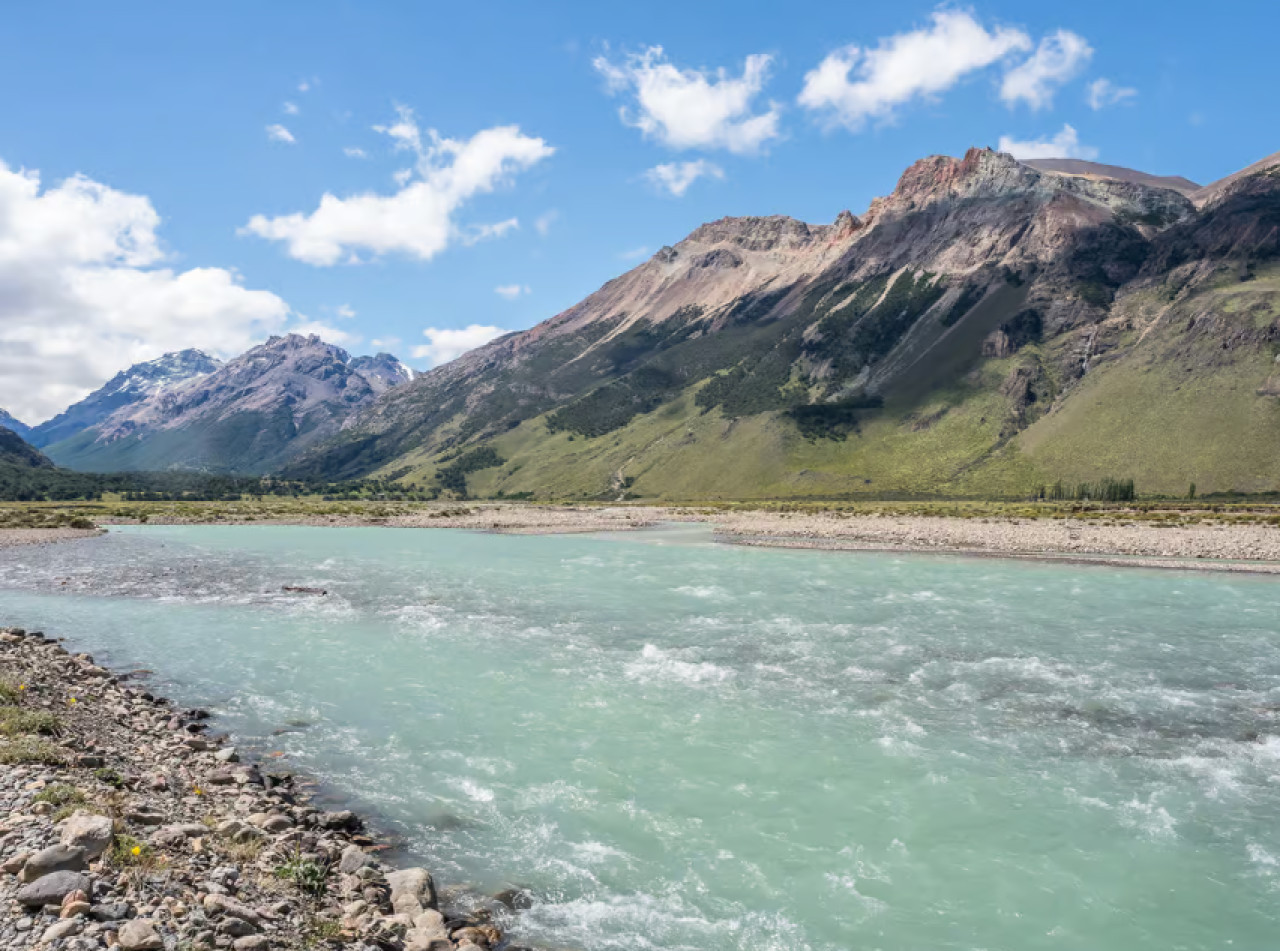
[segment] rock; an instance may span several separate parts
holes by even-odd
[[[130,823],[149,826],[163,824],[165,820],[163,815],[149,806],[138,806],[126,810],[125,819]]]
[[[60,914],[60,918],[72,918],[85,916],[90,912],[91,906],[88,901],[73,901],[64,904]]]
[[[293,821],[286,816],[277,814],[266,817],[259,828],[270,834],[278,834],[287,831],[293,827]]]
[[[339,871],[343,874],[353,874],[368,864],[369,856],[359,846],[350,845],[343,851],[339,865]]]
[[[200,752],[209,750],[212,747],[208,740],[202,737],[193,735],[187,737],[182,741],[182,745],[188,749],[193,751]]]
[[[416,929],[410,929],[404,937],[404,951],[454,951],[454,946],[448,938],[435,935],[422,933]]]
[[[19,875],[21,881],[30,883],[54,872],[67,871],[76,872],[86,870],[88,865],[85,849],[63,845],[55,845],[39,851],[28,858]]]
[[[41,937],[41,941],[46,943],[79,934],[83,927],[83,923],[75,918],[57,922],[46,929]]]
[[[60,837],[61,844],[70,847],[77,847],[83,849],[89,861],[95,860],[107,851],[113,839],[113,830],[111,821],[108,817],[81,810],[77,810],[63,822]]]
[[[206,835],[211,831],[208,827],[198,823],[181,823],[162,827],[152,837],[152,843],[163,846],[173,846],[178,845],[189,839],[194,839]]]
[[[246,905],[225,896],[214,894],[208,894],[203,901],[203,906],[206,913],[211,917],[233,917],[247,922],[255,926],[260,923],[260,915],[253,909]]]
[[[75,871],[63,870],[45,875],[20,889],[15,897],[19,903],[27,907],[40,907],[46,905],[60,905],[64,897],[70,892],[79,891],[88,892],[92,886],[88,877]]]
[[[23,850],[6,859],[0,866],[0,871],[9,874],[17,875],[33,853],[29,850]]]
[[[390,888],[393,903],[399,894],[408,894],[417,898],[424,909],[438,909],[438,900],[433,880],[428,870],[418,867],[388,872],[385,878]]]
[[[323,828],[336,831],[353,830],[360,828],[360,821],[351,810],[324,812],[319,819],[319,823]]]
[[[240,938],[256,934],[259,929],[255,924],[242,918],[226,916],[217,924],[217,932],[232,938]]]
[[[157,951],[164,948],[164,943],[161,937],[157,932],[154,924],[150,919],[138,918],[126,922],[120,929],[117,936],[118,944],[122,951]]]
[[[232,946],[235,951],[263,951],[270,947],[270,939],[263,935],[249,935],[237,939],[233,941]]]
[[[238,752],[235,747],[225,747],[214,752],[214,758],[223,763],[235,763],[239,762],[239,757]]]
[[[129,913],[129,905],[123,901],[115,901],[91,906],[89,916],[99,922],[110,922],[123,920],[127,918]]]

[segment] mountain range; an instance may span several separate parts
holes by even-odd
[[[273,471],[294,454],[335,433],[361,408],[412,377],[412,372],[390,354],[356,357],[316,337],[291,334],[271,339],[225,364],[197,350],[181,351],[129,368],[62,414],[33,429],[29,438],[59,465],[85,471],[190,469],[203,471],[257,474]]]
[[[935,155],[912,164],[890,194],[822,226],[781,216],[728,218],[704,225],[569,309],[526,331],[509,334],[415,378],[389,354],[357,359],[315,337],[279,337],[223,365],[194,350],[132,368],[71,409],[30,432],[58,464],[93,470],[187,468],[325,478],[379,476],[458,492],[543,497],[763,498],[902,494],[1023,495],[1046,484],[1132,477],[1141,492],[1272,491],[1280,482],[1280,153],[1210,185],[1073,159],[1019,160],[990,149],[971,149],[962,159]]]

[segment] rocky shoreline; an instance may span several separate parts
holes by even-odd
[[[510,943],[501,929],[530,896],[515,890],[488,897],[465,889],[439,890],[426,868],[394,868],[377,857],[382,849],[352,811],[319,809],[292,776],[243,761],[234,747],[210,733],[208,712],[182,709],[41,634],[0,627],[0,948],[81,951],[115,946],[123,951],[259,951],[328,947],[388,951],[528,951]]]

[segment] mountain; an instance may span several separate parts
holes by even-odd
[[[1234,183],[1280,165],[1280,150],[1239,171],[1198,189],[1189,196],[1197,205],[1202,207],[1221,195]]]
[[[189,349],[167,354],[155,360],[136,364],[118,374],[100,388],[62,413],[30,430],[30,438],[33,445],[44,447],[66,440],[91,427],[96,426],[112,414],[126,407],[140,404],[161,390],[211,373],[221,365],[220,361],[199,350]]]
[[[1190,198],[1203,189],[1201,185],[1180,176],[1158,176],[1127,168],[1074,159],[1027,159],[1023,164],[1041,171],[1091,178],[1121,181],[1174,190]]]
[[[0,428],[8,429],[10,431],[25,439],[28,437],[32,428],[18,420],[1,407],[0,409]]]
[[[1263,170],[1231,180],[1198,209],[1180,189],[1122,176],[1040,169],[991,150],[972,149],[961,159],[933,156],[908,167],[894,190],[859,217],[845,212],[831,225],[811,225],[783,217],[722,219],[699,229],[571,308],[529,330],[507,335],[386,393],[337,434],[289,463],[287,474],[342,477],[372,474],[473,493],[612,498],[625,494],[673,499],[854,496],[869,493],[1026,494],[1046,484],[1132,477],[1142,492],[1280,490],[1280,169]]]
[[[53,463],[14,431],[6,427],[0,427],[0,469],[8,469],[53,468]]]
[[[126,402],[84,430],[47,448],[48,455],[61,466],[90,471],[188,469],[219,472],[264,473],[281,465],[294,454],[339,431],[357,410],[411,378],[411,372],[388,353],[354,359],[345,351],[322,341],[319,337],[292,334],[275,338],[205,373],[152,390],[142,399]]]

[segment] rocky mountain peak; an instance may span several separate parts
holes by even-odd
[[[25,439],[31,431],[30,427],[14,417],[4,408],[0,408],[0,428],[4,428],[16,433]]]
[[[681,244],[687,243],[729,245],[749,251],[763,251],[804,248],[828,230],[825,226],[814,226],[787,216],[774,215],[758,217],[726,217],[703,225],[693,231]]]

